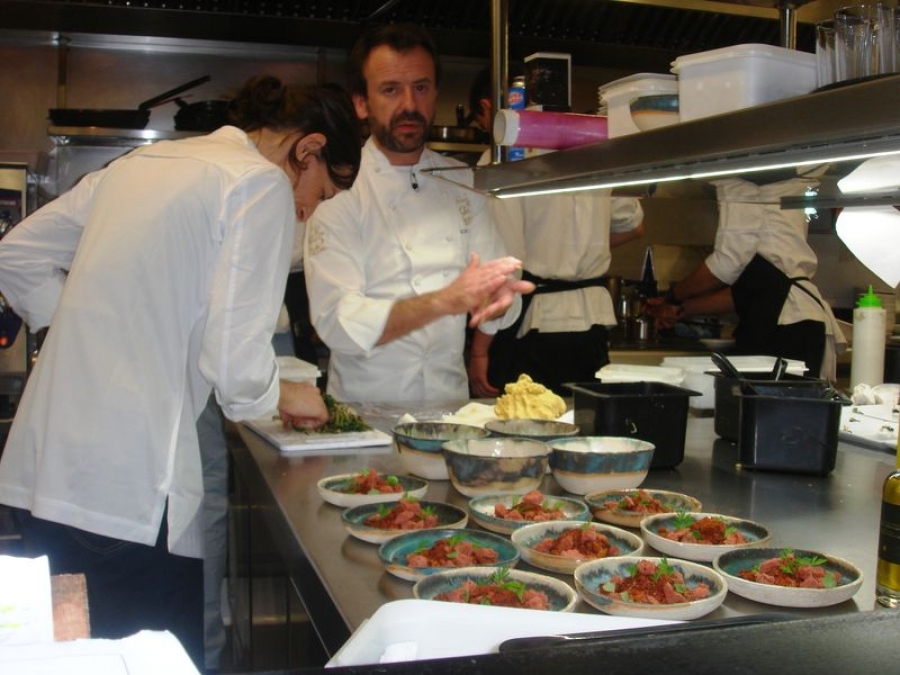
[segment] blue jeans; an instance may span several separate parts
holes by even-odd
[[[14,513],[21,529],[25,554],[29,557],[48,556],[51,574],[84,574],[86,578],[91,637],[117,639],[131,635],[141,630],[168,630],[177,637],[199,669],[203,669],[202,607],[203,597],[202,560],[170,554],[167,549],[167,529],[165,515],[155,547],[110,538],[34,517],[27,511],[15,508]]]

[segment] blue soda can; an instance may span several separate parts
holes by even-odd
[[[525,80],[524,76],[518,76],[513,79],[509,90],[507,102],[507,108],[515,110],[520,110],[525,109],[526,105]],[[507,161],[515,161],[524,159],[525,155],[525,151],[524,147],[513,146],[507,148]]]

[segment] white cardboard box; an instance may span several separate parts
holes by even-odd
[[[763,44],[742,44],[679,57],[672,63],[672,72],[677,75],[681,122],[733,111],[809,93],[816,87],[816,59],[814,54]]]

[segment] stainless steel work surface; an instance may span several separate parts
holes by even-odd
[[[824,477],[753,471],[737,466],[737,448],[715,436],[712,418],[690,415],[683,462],[675,468],[651,470],[643,486],[692,494],[703,502],[703,511],[741,517],[766,525],[772,533],[771,546],[815,550],[849,560],[862,570],[865,581],[853,599],[832,607],[810,610],[786,610],[806,617],[874,610],[875,569],[882,481],[896,463],[892,454],[840,443],[834,472]],[[250,430],[241,426],[239,447],[232,448],[238,471],[255,473],[260,486],[260,506],[267,509],[293,582],[327,651],[332,654],[384,602],[412,597],[412,584],[386,573],[378,558],[378,546],[353,539],[341,526],[341,509],[323,502],[315,485],[322,477],[359,471],[371,467],[387,473],[403,473],[396,450],[389,445],[384,452],[360,454],[345,450],[310,457],[294,458],[281,456],[276,448]],[[425,420],[458,409],[460,405],[450,404],[419,410],[380,405],[355,406],[376,427],[389,430],[404,412]],[[706,618],[711,619],[780,609],[750,601],[730,593],[722,606]],[[426,499],[465,506],[467,500],[446,481],[431,481]],[[541,488],[548,494],[564,494],[549,475]],[[577,611],[596,611],[580,602]],[[535,569],[522,562],[521,569]],[[572,584],[572,577],[559,576]]]

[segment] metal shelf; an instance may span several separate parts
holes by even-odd
[[[747,174],[767,169],[833,162],[853,162],[878,153],[900,153],[900,75],[893,75],[764,105],[607,140],[589,146],[546,154],[516,162],[479,167],[475,174],[474,189],[500,196],[517,196],[538,191],[558,191],[636,185],[690,178],[704,178],[717,173]]]
[[[72,146],[76,145],[89,146],[132,146],[152,143],[161,140],[170,140],[197,136],[201,132],[196,132],[144,129],[121,129],[91,126],[87,127],[72,127],[50,126],[47,131],[56,146],[65,145]]]

